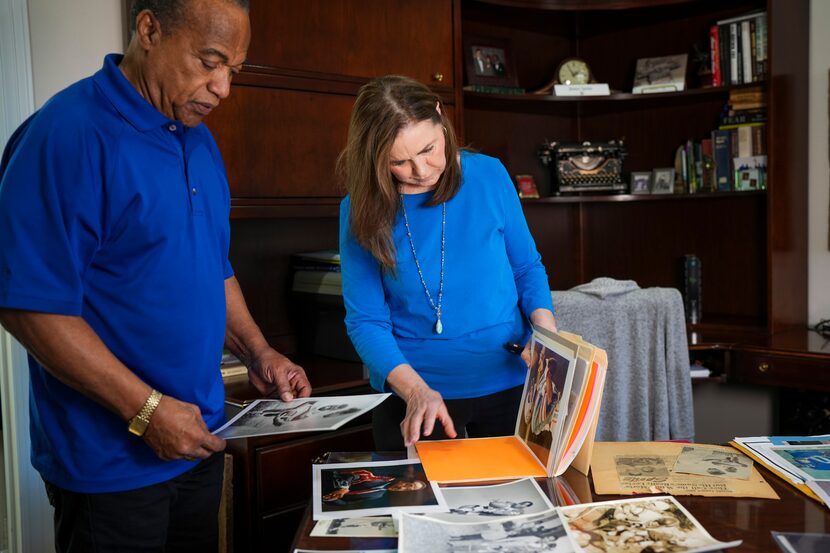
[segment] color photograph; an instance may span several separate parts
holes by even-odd
[[[398,547],[400,553],[476,553],[520,553],[541,551],[563,553],[569,553],[574,550],[556,510],[543,513],[509,518],[486,523],[461,524],[435,520],[428,517],[403,514],[399,526],[399,538]]]
[[[439,511],[446,512],[448,508],[437,484],[428,481],[419,460],[403,460],[362,463],[326,464],[312,464],[313,478],[313,520],[367,516],[387,515],[399,512],[422,513]]]
[[[830,480],[830,445],[821,445],[817,446],[774,446],[770,448],[772,452],[782,458],[799,472],[807,479],[824,480]]]
[[[432,518],[449,522],[487,522],[499,517],[506,517],[533,514],[547,511],[554,507],[546,495],[533,478],[525,478],[511,482],[480,486],[452,486],[440,488],[450,511],[446,513],[436,513],[425,515]]]
[[[566,413],[561,413],[562,397],[567,397],[566,384],[569,367],[573,362],[573,358],[569,359],[547,347],[534,336],[531,344],[529,372],[525,385],[516,433],[529,447],[546,468],[549,464],[553,439],[553,432],[560,419]]]
[[[278,400],[257,400],[244,409],[214,433],[224,439],[233,439],[293,432],[334,430],[351,420],[372,409],[386,399],[391,394],[369,394],[354,396],[341,396],[301,399],[285,402]]]

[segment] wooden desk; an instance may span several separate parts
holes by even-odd
[[[759,470],[782,499],[776,500],[745,498],[715,498],[684,496],[675,497],[717,539],[724,541],[743,540],[742,546],[727,551],[781,553],[771,536],[770,531],[818,533],[830,533],[830,510],[804,495],[759,465]],[[397,545],[395,539],[319,537],[313,538],[309,535],[315,523],[311,518],[311,506],[306,509],[298,529],[291,552],[296,548],[315,550],[331,550],[394,549]],[[571,469],[564,475],[582,502],[601,501],[617,499],[621,496],[595,495],[590,479]],[[543,490],[549,489],[541,478],[540,483]]]

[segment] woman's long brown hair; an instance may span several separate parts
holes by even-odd
[[[418,81],[404,76],[389,75],[372,80],[360,89],[351,116],[346,146],[337,159],[337,170],[343,181],[350,196],[349,228],[358,243],[372,254],[384,270],[394,273],[396,256],[392,232],[400,201],[398,185],[390,170],[390,150],[400,130],[409,125],[428,120],[444,126],[446,167],[436,186],[435,193],[428,205],[436,205],[453,198],[461,185],[461,171],[458,160],[458,143],[452,126],[445,109],[437,109],[441,104],[440,97]]]

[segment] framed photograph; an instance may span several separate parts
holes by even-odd
[[[658,168],[653,170],[651,192],[653,194],[672,194],[674,190],[675,171],[674,168]]]
[[[651,184],[652,172],[632,172],[630,182],[630,194],[651,194]]]
[[[464,36],[464,55],[467,77],[467,84],[506,87],[518,87],[518,81],[509,40],[502,38],[490,38],[471,36]]]
[[[521,174],[515,176],[516,183],[518,194],[520,198],[539,198],[538,190],[533,176],[528,174]]]
[[[642,58],[637,60],[632,92],[636,94],[641,93],[674,92],[684,91],[688,54],[679,54],[669,56],[650,58]]]

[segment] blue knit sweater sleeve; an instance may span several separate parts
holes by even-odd
[[[489,158],[494,162],[491,175],[502,198],[505,214],[504,238],[508,258],[513,272],[519,299],[520,310],[528,317],[535,309],[542,308],[554,311],[547,274],[524,215],[520,201],[510,178],[503,164],[495,159]]]
[[[371,253],[361,247],[351,233],[349,221],[349,196],[340,203],[340,248],[343,296],[346,309],[345,323],[348,334],[357,352],[368,369],[371,385],[375,390],[388,391],[386,380],[389,373],[397,366],[408,362],[400,350],[392,332],[392,325],[389,308],[385,299],[380,266]]]

